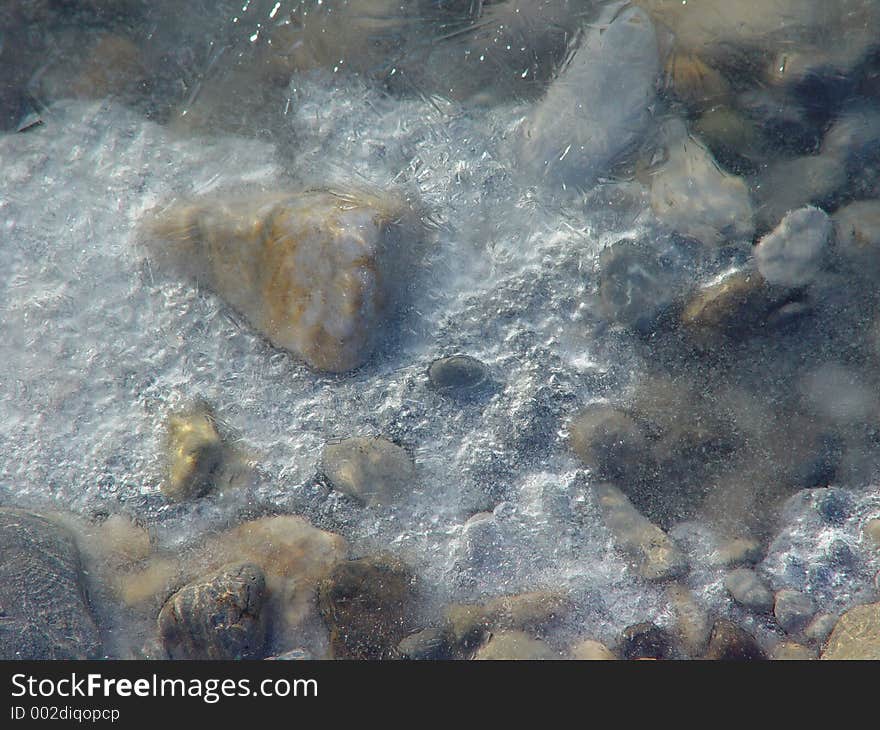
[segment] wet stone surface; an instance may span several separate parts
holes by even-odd
[[[261,569],[253,564],[243,563],[229,566],[186,586],[169,598],[158,615],[158,627],[166,651],[171,659],[202,659],[225,660],[262,658],[266,637],[266,616],[263,611],[266,589],[266,579]]]

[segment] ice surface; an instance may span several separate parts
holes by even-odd
[[[56,506],[85,515],[124,511],[155,527],[162,547],[179,546],[248,515],[291,510],[347,537],[356,555],[387,548],[409,561],[440,602],[476,600],[491,595],[543,588],[569,591],[576,609],[551,640],[562,647],[579,635],[611,642],[627,624],[648,619],[670,622],[661,588],[639,579],[616,549],[589,488],[589,476],[566,446],[566,422],[583,404],[624,394],[643,366],[626,334],[608,326],[598,312],[596,265],[600,250],[621,238],[661,240],[644,188],[635,183],[600,186],[585,196],[563,194],[547,180],[522,175],[515,157],[517,125],[531,110],[520,102],[476,110],[448,100],[389,96],[363,80],[318,72],[298,77],[288,88],[283,127],[272,144],[242,137],[180,136],[112,102],[62,102],[48,109],[39,128],[0,137],[0,320],[0,502]],[[329,185],[345,181],[404,191],[417,200],[431,239],[428,256],[409,284],[392,336],[366,366],[346,376],[320,375],[264,341],[221,300],[188,282],[159,275],[136,244],[139,218],[158,203],[212,191],[284,185],[291,181]],[[815,531],[810,518],[796,517],[785,526],[760,569],[775,587],[816,588],[822,608],[837,610],[855,600],[876,568],[859,544],[858,521],[878,512],[879,491],[873,488],[856,497],[851,518]],[[248,484],[192,503],[170,505],[161,495],[163,422],[167,413],[199,396],[207,399],[254,467]],[[418,475],[411,494],[396,505],[366,509],[328,488],[316,475],[322,447],[329,439],[374,435],[392,439],[413,454]],[[614,156],[641,133],[647,84],[617,106],[606,88],[590,119],[605,136],[600,151],[577,172],[579,183],[603,174]],[[499,387],[485,400],[462,403],[431,389],[426,370],[437,357],[462,352],[485,362]],[[722,570],[707,563],[705,546],[720,539],[709,526],[686,524],[678,533],[692,561],[688,585],[712,606],[723,607]],[[858,565],[844,582],[836,572],[847,559],[846,544]]]

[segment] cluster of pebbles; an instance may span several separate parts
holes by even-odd
[[[109,656],[196,659],[641,659],[880,658],[880,498],[875,487],[880,463],[880,297],[880,4],[866,0],[755,1],[419,0],[247,2],[232,22],[211,3],[159,3],[45,2],[6,5],[0,67],[11,81],[0,93],[0,158],[10,175],[0,194],[12,272],[2,281],[14,334],[0,434],[0,657],[53,659]],[[59,191],[39,225],[26,222],[38,190],[58,183],[50,163],[58,156],[84,176],[83,191],[103,202],[67,234],[111,236],[82,261],[109,268],[109,305],[139,309],[106,320],[123,364],[102,360],[102,423],[84,459],[101,455],[100,479],[74,495],[55,485],[79,469],[62,455],[79,433],[55,432],[37,469],[12,464],[35,453],[15,435],[47,432],[16,410],[15,400],[77,416],[88,429],[88,388],[33,365],[41,354],[91,372],[96,358],[70,345],[71,307],[96,286],[91,279],[55,299],[27,282],[66,280],[60,252],[40,268],[29,245],[65,225],[70,192]],[[108,459],[106,441],[153,450]],[[57,348],[35,349],[30,331],[66,338]],[[209,44],[183,43],[181,34],[205,26]],[[178,156],[198,171],[190,181],[176,181]],[[124,439],[118,432],[137,409],[142,424]],[[370,113],[380,120],[374,134],[358,122]],[[99,327],[104,304],[87,321]]]

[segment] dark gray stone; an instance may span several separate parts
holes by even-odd
[[[478,398],[491,392],[493,384],[487,367],[480,361],[467,355],[459,354],[435,360],[430,366],[428,372],[429,380],[437,392],[447,397],[465,400]]]
[[[55,660],[93,659],[102,657],[101,642],[85,590],[79,553],[72,536],[66,529],[36,514],[12,509],[0,509],[0,659]]]

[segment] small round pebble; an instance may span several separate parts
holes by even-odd
[[[487,366],[477,359],[467,355],[459,354],[435,360],[429,367],[428,374],[431,385],[441,394],[448,397],[462,399],[473,398],[486,393],[490,389],[491,380]]]

